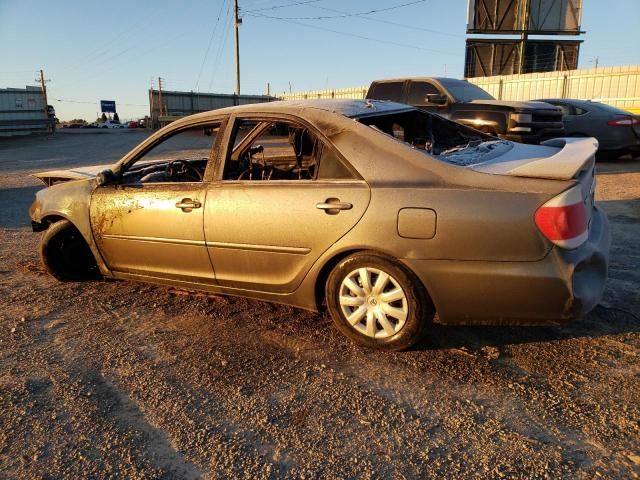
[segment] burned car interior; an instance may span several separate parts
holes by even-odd
[[[380,115],[370,115],[359,118],[360,122],[411,146],[432,155],[444,155],[453,150],[457,151],[466,148],[476,146],[484,142],[496,140],[496,138],[472,128],[454,122],[437,115],[418,110],[413,110]]]
[[[201,127],[195,127],[180,131],[157,144],[135,161],[121,176],[120,183],[124,184],[180,182],[202,182],[212,148],[217,137],[220,124]]]
[[[244,119],[237,122],[233,129],[231,142],[232,147],[224,166],[223,181],[270,181],[313,180],[317,178],[348,179],[354,176],[344,164],[335,151],[304,125],[287,120],[266,120]],[[497,141],[495,137],[428,112],[412,110],[406,111],[368,115],[356,119],[361,123],[425,153],[438,156],[452,163],[464,164],[469,162],[468,158],[477,158],[463,155],[483,144],[488,145]],[[219,124],[194,127],[180,131],[157,144],[141,156],[121,174],[120,183],[127,185],[155,183],[201,182],[220,128]]]
[[[310,180],[315,179],[320,160],[329,150],[308,128],[291,122],[273,121],[256,122],[252,121],[242,121],[237,124],[234,133],[234,147],[225,166],[223,180],[248,180],[257,181],[280,180]]]
[[[232,133],[231,148],[224,166],[223,181],[238,181],[314,180],[318,177],[336,179],[353,178],[353,174],[334,151],[305,126],[288,121],[268,121],[242,120],[237,123]],[[181,131],[157,144],[138,158],[121,173],[119,183],[126,185],[181,182],[202,182],[220,126],[196,127]]]

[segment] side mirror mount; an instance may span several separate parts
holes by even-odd
[[[447,102],[447,98],[445,95],[441,94],[428,94],[427,93],[426,98],[427,103],[441,105],[445,105]]]
[[[104,186],[108,185],[115,184],[117,180],[116,174],[110,169],[107,169],[100,172],[96,177],[96,182],[97,186]]]

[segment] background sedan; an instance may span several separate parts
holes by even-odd
[[[598,159],[604,160],[617,158],[625,154],[640,155],[640,118],[624,110],[601,103],[583,100],[571,99],[541,99],[541,101],[556,105],[562,109],[566,135],[576,137],[595,137],[599,143]]]

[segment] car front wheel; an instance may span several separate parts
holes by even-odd
[[[40,253],[42,262],[49,273],[60,281],[77,281],[95,279],[99,278],[100,274],[94,257],[89,247],[80,233],[72,223],[66,220],[61,220],[51,225],[45,232],[41,240]]]
[[[433,306],[419,280],[399,263],[377,255],[368,253],[360,253],[345,258],[333,269],[328,278],[326,288],[326,302],[336,328],[342,333],[360,345],[383,350],[402,350],[410,347],[420,340],[426,327],[430,324],[434,314]]]

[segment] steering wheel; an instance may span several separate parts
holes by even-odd
[[[203,176],[195,166],[185,160],[174,160],[167,164],[166,171],[169,179],[178,181],[182,179],[187,180],[202,181]]]

